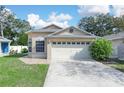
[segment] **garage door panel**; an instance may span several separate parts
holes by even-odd
[[[55,59],[53,60],[57,59],[61,59],[70,60],[70,59],[77,60],[86,59],[90,57],[89,55],[88,46],[52,46],[51,51],[51,55],[52,59]]]

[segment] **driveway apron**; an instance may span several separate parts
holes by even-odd
[[[53,60],[50,65],[47,75],[44,85],[44,87],[115,87],[124,86],[124,73],[121,72],[113,68],[107,66],[101,63],[97,62],[93,60],[76,61],[74,60],[69,61],[59,60]]]

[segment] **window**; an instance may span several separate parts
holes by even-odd
[[[44,41],[36,41],[36,52],[44,52]]]
[[[76,42],[72,42],[73,46],[75,43]]]
[[[31,52],[32,52],[32,39],[29,39],[28,42],[28,51]]]
[[[61,42],[56,43],[59,44],[61,44]]]
[[[77,42],[77,45],[81,44],[79,43],[81,42]]]
[[[90,43],[91,42],[86,42],[86,45],[89,45]]]
[[[54,46],[56,43],[57,42],[53,42]]]
[[[66,42],[62,42],[62,44],[66,44]]]
[[[67,44],[72,44],[69,42],[67,42]]]
[[[86,42],[81,42],[82,45],[86,44],[84,43]]]

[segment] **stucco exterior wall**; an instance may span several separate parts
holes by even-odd
[[[111,58],[117,58],[118,56],[118,46],[123,43],[123,40],[121,39],[117,39],[119,40],[113,40],[112,42],[112,46],[113,50]]]
[[[118,47],[118,57],[120,60],[124,60],[124,42],[122,45],[121,43]]]

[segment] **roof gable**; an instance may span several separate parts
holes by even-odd
[[[72,26],[73,27],[69,27],[62,30],[56,32],[49,35],[48,37],[55,36],[61,36],[59,37],[64,36],[96,36],[85,31]],[[74,31],[71,31],[72,30]]]

